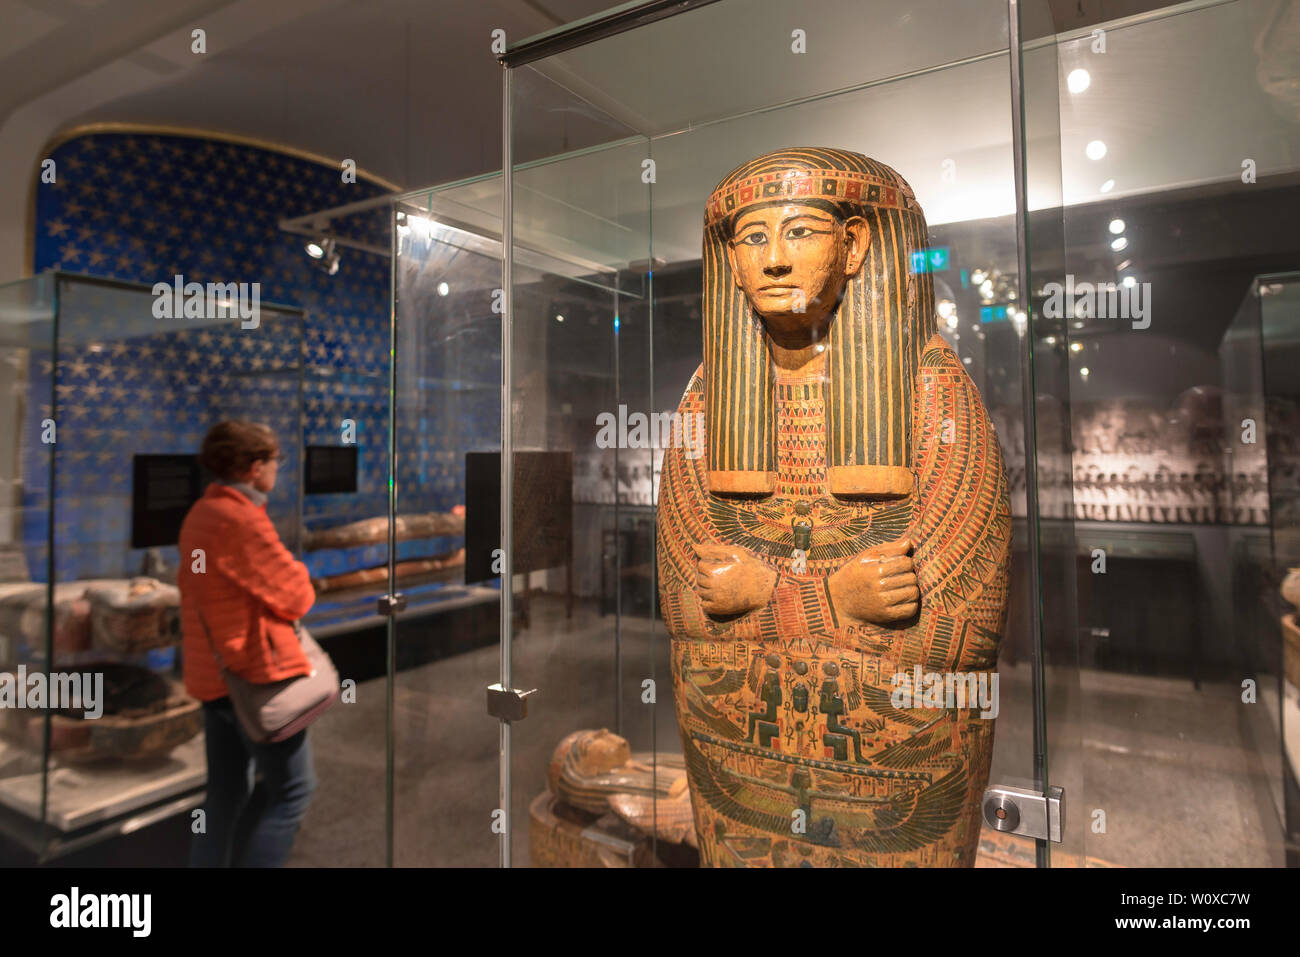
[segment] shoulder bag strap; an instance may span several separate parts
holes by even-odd
[[[195,603],[196,612],[200,619],[205,635],[220,668],[224,669],[225,665],[216,649],[211,637],[210,631],[207,625],[198,602],[196,598]]]

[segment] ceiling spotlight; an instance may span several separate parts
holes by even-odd
[[[1108,229],[1111,233],[1117,235],[1123,233],[1125,229],[1125,222],[1121,219],[1117,218],[1110,221]]]
[[[561,323],[565,322],[563,314],[557,314],[555,317],[555,321]]]
[[[1077,94],[1084,92],[1090,85],[1090,75],[1087,70],[1080,68],[1070,72],[1067,77],[1067,87],[1070,93]]]
[[[443,281],[438,284],[437,291],[440,296],[447,296],[449,292],[449,286],[447,282]]]
[[[1114,179],[1108,179],[1102,183],[1098,190],[1102,193],[1109,193],[1114,187],[1115,183]]]
[[[1121,236],[1111,241],[1111,248],[1115,251],[1121,251],[1127,247],[1128,241],[1126,237]]]
[[[1076,341],[1071,343],[1069,347],[1071,352],[1077,353],[1081,351],[1083,347],[1082,343]]]
[[[1085,148],[1085,153],[1089,159],[1096,161],[1101,159],[1107,154],[1107,148],[1105,143],[1100,140],[1093,140],[1088,143]]]
[[[1122,283],[1125,287],[1131,288],[1137,285],[1137,281],[1134,276],[1128,275],[1123,278]]]
[[[305,247],[307,253],[327,275],[333,275],[338,271],[339,259],[336,240],[332,236],[324,235],[307,243]]]
[[[1089,368],[1085,366],[1080,368],[1079,373],[1082,379],[1087,379],[1090,373]]]

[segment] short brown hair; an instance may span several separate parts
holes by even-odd
[[[204,438],[199,455],[201,465],[224,481],[231,481],[245,474],[255,462],[275,457],[279,451],[279,445],[273,431],[264,424],[241,420],[225,420],[211,427]]]

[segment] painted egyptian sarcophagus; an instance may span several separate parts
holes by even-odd
[[[704,420],[706,455],[682,446],[666,451],[658,512],[658,561],[661,604],[670,635],[674,690],[702,863],[715,866],[970,866],[974,861],[997,710],[995,664],[1005,618],[1011,528],[1006,479],[999,445],[976,387],[936,329],[933,279],[912,265],[928,240],[923,214],[909,185],[890,167],[846,150],[786,149],[742,165],[723,180],[706,203],[704,244],[704,360],[680,402],[681,421]]]

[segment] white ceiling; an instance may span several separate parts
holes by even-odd
[[[948,7],[921,2],[907,8],[920,22],[903,24],[887,37],[875,35],[875,22],[808,32],[808,53],[797,56],[751,42],[755,28],[745,21],[735,43],[748,54],[727,61],[717,56],[716,31],[737,0],[728,0],[627,35],[551,58],[517,75],[516,96],[551,111],[605,115],[609,127],[650,134],[607,149],[542,163],[515,176],[515,234],[536,245],[615,266],[653,256],[670,262],[699,257],[703,201],[719,180],[738,164],[769,150],[804,144],[857,149],[894,167],[913,185],[931,225],[1007,217],[1015,210],[1009,66],[998,3],[972,3],[990,17],[965,24],[941,51],[963,62],[931,70],[932,48],[898,40],[933,33]],[[1300,4],[1284,4],[1285,16],[1271,0],[1240,0],[1217,4],[1184,4],[1159,17],[1107,23],[1105,53],[1093,52],[1091,34],[1062,37],[1025,52],[1028,187],[1030,209],[1082,204],[1204,183],[1224,190],[1253,188],[1241,182],[1241,161],[1252,158],[1259,178],[1300,169],[1300,109],[1286,97],[1300,86]],[[819,0],[814,18],[806,7],[792,14],[776,0],[752,0],[745,9],[767,11],[778,39],[788,37],[792,24],[849,19],[861,0]],[[439,196],[493,217],[500,208],[496,186],[480,184]],[[521,150],[526,160],[557,152],[524,116]],[[1077,95],[1067,91],[1067,76],[1076,69],[1087,69],[1091,85]],[[640,179],[646,157],[656,160],[656,182],[649,188]],[[1087,159],[1084,148],[1095,139],[1108,145],[1102,160]],[[817,96],[849,85],[854,75],[867,83],[858,90]],[[778,110],[758,107],[804,98]],[[848,56],[855,43],[862,44],[862,58]],[[666,50],[677,51],[665,76]]]
[[[44,145],[59,132],[87,122],[122,122],[208,129],[271,141],[334,158],[353,157],[361,168],[405,189],[500,168],[500,69],[489,47],[491,29],[504,28],[512,41],[603,9],[609,0],[367,0],[0,0],[0,177],[30,183]],[[537,95],[537,110],[521,116],[518,154],[548,155],[583,135],[595,142],[616,128],[650,134],[659,172],[654,195],[656,257],[698,256],[700,208],[709,189],[736,164],[770,148],[805,143],[856,148],[896,167],[913,184],[933,224],[1006,214],[1014,208],[1005,0],[804,0],[725,0],[714,5],[552,59],[518,75],[519,103]],[[1031,206],[1095,201],[1102,180],[1116,179],[1115,196],[1192,183],[1235,181],[1243,158],[1255,159],[1261,177],[1300,166],[1293,55],[1300,45],[1295,4],[1266,0],[1238,0],[1144,23],[1112,25],[1104,56],[1078,38],[1027,56]],[[598,248],[613,262],[643,258],[647,200],[638,176],[646,148],[624,147],[626,164],[601,155],[545,167],[521,178],[516,211],[540,236],[587,258]],[[1136,0],[1052,0],[1051,6],[1026,1],[1030,34],[1049,34],[1075,16],[1122,15],[1157,4]],[[28,190],[0,192],[0,279],[23,275]],[[919,75],[773,112],[744,112],[918,71]],[[1093,85],[1079,97],[1056,93],[1069,69],[1088,68]],[[1097,163],[1081,158],[1086,141],[1105,139],[1108,157]],[[208,53],[190,53],[190,30],[207,30]],[[789,51],[794,29],[806,31],[808,53]]]
[[[334,158],[353,157],[362,169],[403,188],[453,179],[500,167],[501,70],[490,47],[492,29],[504,29],[511,42],[606,8],[607,0],[246,0],[0,0],[0,176],[10,183],[32,183],[44,145],[61,132],[86,123],[119,122],[206,129],[268,141]],[[0,191],[0,280],[24,275],[29,189]],[[191,30],[206,30],[207,54],[191,53]]]

